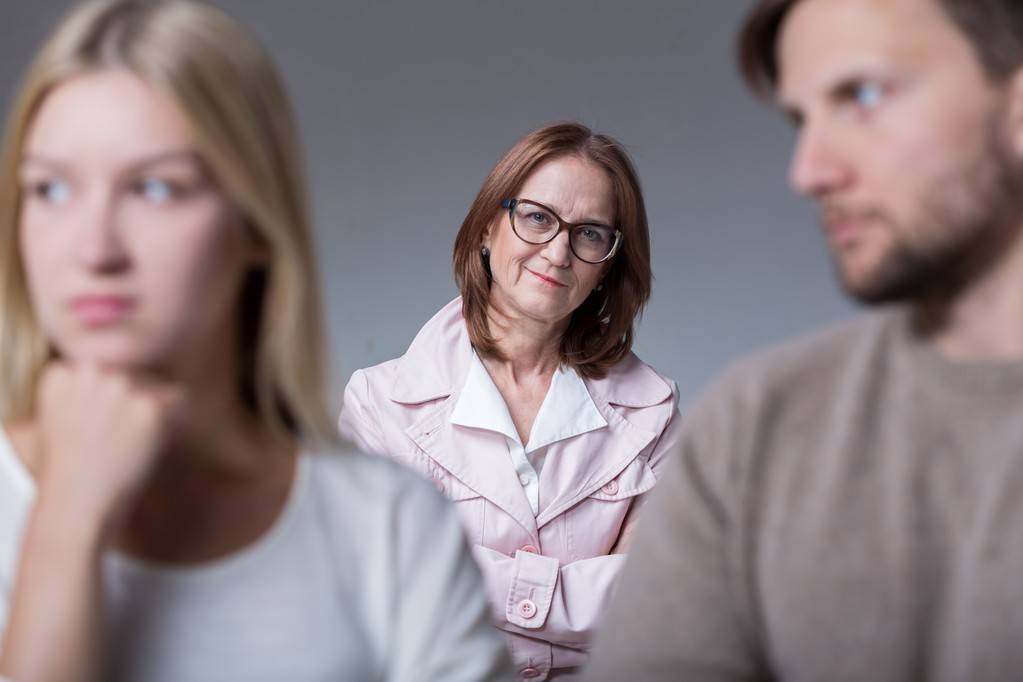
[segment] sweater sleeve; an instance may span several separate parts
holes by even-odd
[[[747,444],[741,416],[727,394],[710,396],[689,413],[674,452],[666,458],[665,472],[642,515],[621,580],[596,643],[587,679],[595,681],[629,679],[664,681],[682,679],[698,682],[747,682],[769,680],[759,647],[742,534],[742,475],[736,463]]]

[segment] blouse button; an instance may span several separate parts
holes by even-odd
[[[521,551],[534,554],[538,554],[539,550],[535,546],[527,544],[521,548]]]
[[[528,599],[525,599],[518,603],[518,611],[520,616],[526,619],[533,618],[536,614],[537,608],[534,602]]]
[[[618,493],[619,487],[618,483],[615,479],[605,484],[602,488],[602,492],[608,495],[614,495]]]

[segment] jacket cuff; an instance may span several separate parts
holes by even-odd
[[[505,613],[508,622],[525,629],[538,629],[544,626],[550,610],[559,575],[560,565],[557,559],[533,553],[517,550],[515,556]]]

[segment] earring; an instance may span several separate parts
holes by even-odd
[[[595,287],[594,291],[599,292],[603,290],[604,286],[602,282],[599,282],[597,286]]]
[[[482,246],[481,250],[481,254],[484,258],[488,258],[490,255],[490,251],[488,247],[484,246]]]

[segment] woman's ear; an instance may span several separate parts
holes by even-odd
[[[1023,159],[1023,66],[1020,66],[1009,79],[1007,83],[1007,110],[1008,114],[1006,120],[1008,136],[1015,158]]]
[[[265,267],[269,265],[271,251],[265,239],[253,225],[247,220],[243,218],[239,218],[242,223],[242,229],[246,242],[246,261],[252,267]]]
[[[488,254],[492,248],[493,237],[496,233],[500,219],[498,215],[488,226],[482,235],[481,246]]]

